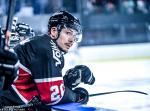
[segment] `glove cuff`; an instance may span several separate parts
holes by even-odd
[[[77,96],[76,97],[76,102],[83,104],[86,104],[89,100],[89,94],[87,90],[83,88],[79,87],[77,88],[75,88],[74,91],[75,92]]]

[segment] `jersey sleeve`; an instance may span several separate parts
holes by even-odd
[[[30,47],[27,45],[29,44],[19,45],[21,44],[17,45],[14,49],[14,50],[16,53],[21,64],[22,64],[26,67],[29,68],[30,60],[31,62],[30,57],[30,49],[29,51]],[[28,50],[27,51],[27,49],[28,49]]]
[[[14,50],[16,53],[18,57],[19,61],[19,72],[18,77],[13,84],[12,87],[16,93],[17,93],[20,98],[24,103],[28,103],[34,96],[39,95],[37,88],[37,87],[33,78],[33,76],[30,70],[31,54],[32,56],[31,51],[31,49],[30,44],[26,43],[28,44],[19,45],[14,48]]]

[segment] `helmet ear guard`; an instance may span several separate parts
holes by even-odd
[[[59,11],[55,13],[49,18],[48,29],[49,31],[51,28],[52,27],[57,27],[58,33],[58,38],[60,33],[60,32],[62,28],[69,28],[73,29],[77,31],[77,34],[75,35],[76,39],[75,38],[76,42],[81,42],[82,38],[82,30],[81,25],[79,19],[78,19],[66,11]]]

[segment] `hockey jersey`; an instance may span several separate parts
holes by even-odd
[[[64,66],[64,60],[63,53],[58,47],[54,41],[47,34],[35,37],[31,40],[25,42],[15,47],[14,50],[17,54],[20,62],[19,65],[19,73],[18,78],[17,78],[12,86],[13,89],[18,95],[24,103],[28,103],[34,96],[39,95],[40,95],[42,101],[47,104],[55,104],[59,102],[63,96],[64,92],[64,83],[62,75],[62,69]]]

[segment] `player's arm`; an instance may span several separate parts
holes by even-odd
[[[63,78],[64,80],[65,89],[65,93],[63,98],[62,101],[65,102],[77,102],[82,104],[86,104],[87,103],[89,99],[89,95],[87,90],[83,88],[80,87],[76,88],[75,87],[79,85],[82,82],[86,84],[92,85],[93,83],[94,85],[95,79],[95,78],[93,74],[89,68],[87,66],[83,65],[78,65],[73,68],[69,69],[66,73]]]
[[[3,90],[7,89],[13,82],[17,76],[18,66],[18,60],[17,56],[14,52],[7,50],[6,50],[2,48],[0,48],[0,76],[3,76],[4,77]],[[3,31],[1,31],[0,36],[3,36],[4,32],[3,34]]]

